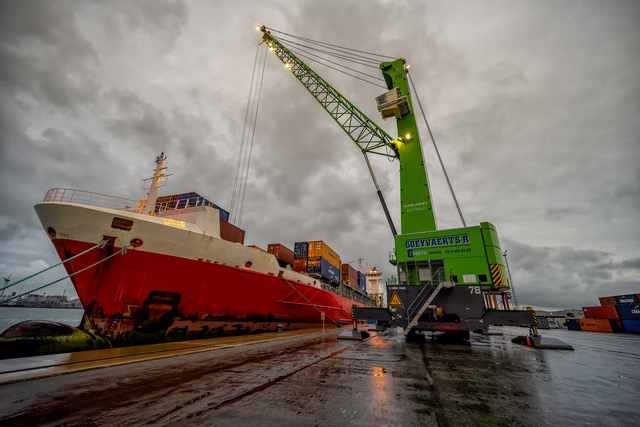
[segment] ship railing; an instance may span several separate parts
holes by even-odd
[[[86,191],[66,188],[51,188],[45,195],[43,202],[60,202],[81,204],[114,209],[137,213],[141,213],[146,203],[146,199],[136,200],[113,196],[100,193]],[[160,214],[167,211],[178,211],[188,207],[207,206],[212,204],[208,198],[200,196],[188,198],[158,202],[156,204],[155,212]]]
[[[188,198],[172,200],[157,202],[155,212],[161,212],[169,210],[176,210],[183,209],[189,207],[205,206],[209,206],[213,204],[207,197],[200,196]]]
[[[88,205],[132,212],[137,208],[139,201],[99,193],[73,189],[63,188],[52,188],[45,195],[43,202],[57,202],[72,203]]]

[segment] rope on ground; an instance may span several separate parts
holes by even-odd
[[[296,287],[285,278],[283,276],[279,276],[288,284],[303,298],[312,306],[317,309],[320,313],[324,313],[324,311],[320,310],[320,308],[313,304],[310,300],[306,298],[306,296],[301,293]],[[328,319],[338,326],[341,326],[341,323],[334,320],[332,318],[325,314]]]
[[[126,254],[128,248],[132,246],[126,245],[121,248],[121,251],[116,252],[105,258],[91,265],[69,275],[29,291],[18,295],[13,296],[3,301],[5,303],[29,294],[33,292],[44,288],[52,285],[87,270],[121,253]],[[65,262],[78,256],[82,254],[80,254],[72,258],[67,259]],[[96,246],[100,246],[102,243]],[[86,253],[86,251],[82,253]]]
[[[104,248],[108,240],[104,239],[96,245],[78,254],[59,263],[49,267],[39,272],[33,274],[17,281],[0,288],[0,292],[1,291],[18,284],[28,279],[38,275],[47,271],[53,268],[63,264],[71,260],[87,253],[99,247]]]

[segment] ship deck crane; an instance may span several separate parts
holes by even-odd
[[[363,153],[395,240],[395,258],[389,261],[398,268],[398,285],[387,285],[388,308],[353,308],[353,318],[375,320],[404,327],[406,336],[417,331],[444,331],[459,337],[469,338],[469,331],[486,329],[490,324],[532,326],[532,335],[537,336],[535,316],[532,311],[486,309],[485,292],[507,291],[510,287],[495,225],[485,221],[478,225],[454,229],[438,230],[420,138],[414,112],[408,79],[409,65],[401,58],[379,64],[388,91],[376,98],[378,110],[384,119],[394,117],[397,122],[397,138],[391,137],[278,40],[266,26],[259,26],[263,41],[347,134]],[[400,190],[401,234],[397,233],[367,156],[368,152],[399,160]]]

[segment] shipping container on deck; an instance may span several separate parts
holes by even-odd
[[[585,318],[596,319],[613,319],[615,320],[620,318],[616,309],[616,306],[608,305],[603,306],[582,307],[585,317]]]
[[[366,277],[362,272],[359,271],[357,272],[358,276],[358,281],[359,287],[362,293],[366,294],[367,293],[366,284]]]
[[[343,264],[341,269],[342,275],[341,275],[343,283],[348,284],[352,288],[359,289],[357,270],[349,264]]]
[[[279,243],[268,244],[267,252],[273,254],[279,262],[281,261],[286,264],[293,265],[294,261],[294,251]]]
[[[244,244],[245,231],[226,221],[220,218],[220,234],[222,239],[233,242],[237,243]]]
[[[608,319],[594,319],[586,318],[584,319],[579,319],[580,325],[582,331],[601,332],[609,332],[609,333],[613,332],[611,325]]]
[[[322,241],[309,241],[308,244],[308,258],[324,258],[339,270],[341,265],[340,258],[338,254],[325,243]]]
[[[571,330],[575,330],[580,331],[581,329],[580,323],[579,319],[565,319],[565,323],[568,329]]]
[[[328,280],[336,284],[340,284],[340,270],[325,259],[320,257],[313,258],[308,258],[307,263],[307,274],[312,275],[319,276]]]
[[[601,306],[613,306],[617,304],[616,298],[612,296],[608,297],[600,297],[599,300]]]
[[[635,294],[626,294],[628,295],[623,295],[615,296],[616,302],[618,304],[636,304],[639,302],[638,301]]]
[[[302,259],[302,258],[306,259],[308,258],[308,254],[309,242],[295,242],[294,245],[294,258],[297,259]]]
[[[640,334],[640,320],[633,320],[623,319],[622,322],[625,332],[629,333]]]
[[[216,205],[212,203],[210,204],[215,208],[219,210],[219,214],[221,219],[228,222],[230,217],[230,213],[227,211]]]
[[[640,320],[640,304],[619,304],[616,306],[618,310],[619,317],[624,320]]]
[[[307,258],[296,258],[295,260],[294,258],[293,269],[294,271],[302,273],[306,273],[307,271]]]

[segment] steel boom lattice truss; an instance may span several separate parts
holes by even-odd
[[[362,151],[398,159],[396,148],[393,143],[394,139],[372,122],[368,117],[352,104],[315,72],[307,66],[268,32],[265,27],[261,27],[263,34],[263,40],[285,65],[322,106],[327,112],[349,136]]]

